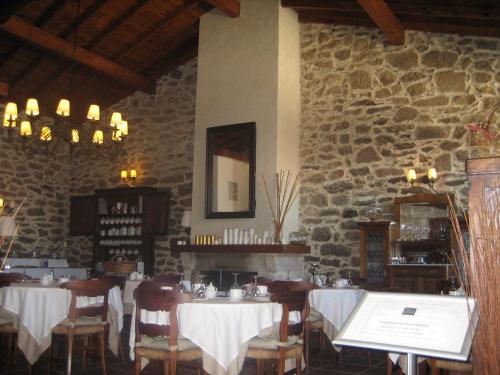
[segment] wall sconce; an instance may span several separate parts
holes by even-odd
[[[406,175],[407,182],[408,181],[411,185],[413,189],[414,185],[414,184],[419,182],[423,184],[427,184],[432,192],[436,193],[436,190],[434,188],[434,183],[438,180],[436,168],[429,168],[427,171],[426,175],[424,175],[420,177],[420,182],[417,177],[416,170],[414,169],[409,169]]]
[[[137,178],[137,172],[135,169],[131,169],[129,173],[125,170],[121,170],[120,175],[121,179],[123,183],[128,184],[134,185]]]

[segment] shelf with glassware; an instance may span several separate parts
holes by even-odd
[[[94,235],[94,264],[105,262],[110,260],[117,255],[127,260],[134,261],[141,257],[144,262],[145,272],[150,273],[154,270],[154,251],[155,235],[168,235],[169,197],[169,192],[149,187],[123,187],[119,188],[96,190],[95,195],[86,197],[72,197],[71,216],[70,227],[73,235]],[[93,209],[86,209],[89,205]]]
[[[188,238],[179,238],[177,239],[172,239],[170,243],[172,252],[177,252],[214,253],[266,253],[303,254],[309,254],[311,250],[310,246],[302,244],[251,244],[229,245],[224,245],[220,244],[216,245],[191,245]]]

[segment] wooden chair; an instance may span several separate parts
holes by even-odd
[[[12,315],[5,311],[0,308],[0,334],[5,338],[7,350],[7,358],[10,363],[13,364],[15,363],[15,357],[16,345],[15,341],[16,341],[17,330],[18,329],[14,328]],[[26,275],[19,273],[6,273],[0,272],[0,288],[7,287],[12,283],[19,282],[30,279],[30,277]]]
[[[249,347],[247,353],[247,358],[253,358],[257,360],[257,375],[264,375],[264,360],[271,359],[278,361],[278,375],[283,375],[285,370],[285,359],[294,358],[296,362],[296,374],[301,375],[301,365],[302,353],[304,348],[302,343],[306,313],[307,290],[288,290],[290,291],[279,292],[271,295],[270,300],[281,304],[283,311],[279,327],[279,339],[254,337],[249,342]],[[290,324],[289,319],[289,311],[300,311],[301,321],[297,323]]]
[[[463,362],[451,361],[435,359],[428,359],[427,362],[431,369],[431,375],[439,375],[442,373],[441,370],[444,370],[444,373],[447,374],[451,371],[459,373],[466,373],[473,374],[473,367],[472,362]]]
[[[83,368],[86,368],[86,361],[88,348],[88,336],[94,334],[98,335],[98,347],[102,371],[107,375],[105,356],[105,334],[108,323],[107,319],[108,311],[108,294],[113,285],[109,280],[102,279],[98,280],[77,280],[61,284],[61,288],[71,291],[71,300],[68,317],[62,322],[52,329],[52,334],[67,335],[68,352],[67,359],[67,375],[71,374],[73,344],[75,334],[76,336],[84,336],[83,361]],[[98,297],[103,296],[103,303],[81,307],[77,307],[77,297]],[[49,359],[48,374],[50,371],[52,345],[49,349]]]
[[[192,301],[192,294],[181,293],[179,290],[165,289],[171,288],[171,284],[157,281],[141,282],[134,292],[134,297],[136,301],[135,344],[135,375],[139,375],[141,368],[141,359],[144,358],[162,361],[164,365],[164,374],[176,375],[178,361],[189,362],[202,358],[202,352],[197,346],[187,339],[182,338],[178,338],[177,312],[177,306],[182,303]],[[152,311],[165,311],[170,312],[170,320],[169,325],[163,325],[141,322],[141,310]],[[201,373],[198,367],[197,374]]]
[[[304,351],[306,364],[309,365],[310,351],[310,336],[312,331],[318,331],[319,335],[319,357],[321,361],[321,353],[325,347],[325,336],[323,332],[323,317],[317,312],[310,309],[309,301],[307,297],[306,304],[306,316],[304,330]],[[267,284],[270,293],[276,293],[297,290],[304,290],[309,291],[316,288],[316,285],[310,282],[298,281],[275,281]]]

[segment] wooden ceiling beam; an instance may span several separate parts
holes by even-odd
[[[412,1],[389,1],[390,8],[396,16],[405,15],[410,15],[426,17],[438,17],[458,19],[500,20],[500,5],[496,6],[483,6],[479,3],[477,6],[465,5],[460,5],[454,2],[447,5],[429,2],[424,4]],[[356,2],[349,0],[281,0],[282,6],[294,9],[299,13],[310,11],[325,11],[348,12],[365,12]]]
[[[154,92],[155,84],[144,77],[127,68],[113,62],[101,56],[80,47],[76,47],[73,55],[73,44],[25,22],[17,17],[13,17],[0,26],[2,30],[9,33],[15,37],[37,46],[58,55],[70,59],[74,59],[78,62],[130,86],[148,92]]]
[[[1,96],[5,97],[9,95],[9,84],[5,82],[1,82],[0,80],[0,96]]]
[[[203,0],[207,3],[218,9],[223,12],[230,17],[233,18],[239,17],[240,13],[240,2],[237,0]]]
[[[404,30],[400,22],[384,0],[357,0],[358,4],[367,12],[370,17],[385,34],[391,43],[395,45],[400,45],[404,44]]]

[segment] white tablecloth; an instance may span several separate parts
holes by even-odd
[[[134,304],[134,300],[133,293],[134,291],[137,287],[143,280],[127,280],[125,285],[124,294],[124,298],[123,302],[124,306],[124,313],[127,314],[132,314],[132,312]]]
[[[323,289],[313,289],[309,294],[309,301],[311,308],[319,312],[323,317],[323,330],[331,342],[336,336],[349,317],[352,312],[363,295],[367,291],[353,288],[344,288],[340,289],[330,288],[325,288]]]
[[[50,345],[52,337],[51,330],[58,324],[67,317],[71,300],[71,291],[59,288],[57,283],[46,286],[31,282],[16,283],[4,288],[0,288],[0,307],[14,314],[14,323],[18,330],[18,346],[23,352],[29,362],[33,364]],[[123,326],[123,309],[120,290],[117,286],[110,290],[108,299],[109,307],[108,319],[110,323],[109,338],[109,347],[117,355],[119,334]],[[102,298],[90,298],[78,297],[77,306],[79,307],[102,302]]]
[[[208,300],[196,301],[179,305],[177,313],[179,328],[179,336],[187,338],[200,347],[203,353],[203,369],[210,374],[215,375],[229,374],[236,375],[241,371],[248,346],[248,341],[253,337],[273,333],[273,326],[279,323],[282,313],[281,305],[276,303],[245,300],[238,302],[231,301],[227,298],[217,298]],[[168,320],[166,313],[160,314],[156,313],[147,315],[146,322],[156,322],[165,324]],[[129,341],[131,350],[130,355],[133,360],[134,357],[133,349],[135,338],[135,332],[132,328]],[[291,313],[290,320],[297,321],[301,318],[298,313]],[[135,311],[133,312],[131,328],[135,326]]]

